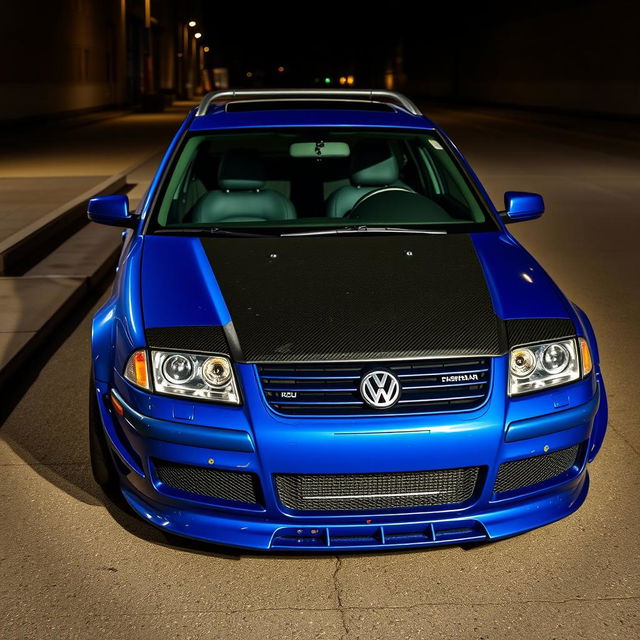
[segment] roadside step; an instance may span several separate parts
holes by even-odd
[[[11,266],[10,272],[0,276],[0,406],[4,400],[2,390],[15,374],[28,369],[31,358],[42,347],[57,342],[72,314],[90,299],[89,294],[99,290],[113,274],[122,245],[122,229],[88,223],[86,216],[86,204],[89,198],[101,194],[117,192],[128,194],[131,210],[135,210],[147,187],[160,158],[157,153],[98,186],[97,191],[84,193],[23,231],[0,244],[0,266]],[[53,227],[53,238],[47,235]]]
[[[33,354],[38,347],[51,338],[89,293],[105,281],[115,268],[122,241],[120,229],[88,224],[21,277],[0,277],[0,386]]]
[[[108,195],[128,192],[132,211],[141,197],[160,158],[157,152],[143,160],[96,185],[90,190],[83,193],[0,242],[0,276],[19,276],[26,273],[77,231],[87,225],[86,208],[89,199],[99,195]]]

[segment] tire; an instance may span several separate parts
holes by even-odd
[[[99,410],[93,378],[91,378],[89,402],[89,449],[92,473],[95,481],[103,490],[108,495],[112,495],[116,492],[119,485],[118,475],[105,436]]]

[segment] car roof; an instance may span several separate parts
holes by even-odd
[[[190,131],[205,131],[230,129],[284,127],[356,127],[422,129],[436,129],[435,124],[421,114],[417,107],[401,94],[386,91],[296,90],[240,90],[234,91],[211,92],[204,97],[190,124]]]

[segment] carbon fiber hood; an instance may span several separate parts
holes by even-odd
[[[499,355],[507,350],[506,329],[502,320],[497,317],[479,260],[470,237],[465,235],[363,236],[321,236],[274,238],[225,238],[203,239],[202,244],[229,311],[243,360],[248,362],[368,360],[465,355]]]

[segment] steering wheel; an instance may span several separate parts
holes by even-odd
[[[357,208],[363,204],[367,200],[380,194],[387,192],[396,191],[410,193],[415,193],[415,191],[407,187],[395,186],[385,186],[373,190],[366,193],[360,198],[356,202],[349,213],[344,217],[348,218],[352,217]]]

